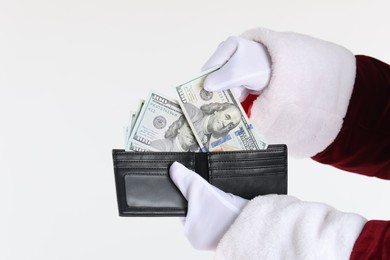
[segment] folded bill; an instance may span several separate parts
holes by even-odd
[[[213,151],[255,150],[266,149],[267,145],[264,139],[253,126],[250,122],[240,103],[234,96],[230,90],[215,92],[208,92],[203,87],[204,81],[208,74],[220,68],[220,66],[216,66],[198,76],[194,79],[177,87],[176,87],[179,103],[188,122],[200,147],[202,152]]]
[[[135,119],[135,122],[130,135],[126,144],[125,150],[130,151],[160,151],[169,152],[174,151],[178,152],[199,151],[199,147],[189,126],[177,101],[155,92],[151,92],[141,107],[142,107]]]

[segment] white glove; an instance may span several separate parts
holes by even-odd
[[[184,224],[184,233],[187,238],[195,249],[215,249],[222,237],[237,217],[248,201],[238,196],[226,193],[219,189],[211,185],[196,173],[188,169],[178,162],[174,162],[170,168],[170,177],[181,192],[188,202],[188,209]]]
[[[268,85],[271,74],[271,61],[267,50],[262,44],[239,37],[231,36],[219,45],[217,49],[202,68],[202,71],[206,70],[216,65],[226,63],[222,68],[215,72],[210,74],[205,80],[204,87],[207,91],[220,91],[230,89],[239,100],[242,101],[250,94],[254,94],[259,95],[264,88]]]

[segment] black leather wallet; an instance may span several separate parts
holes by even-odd
[[[113,149],[113,159],[118,205],[120,216],[186,216],[187,202],[169,177],[169,167],[174,161],[178,161],[201,176],[210,183],[224,191],[229,192],[247,199],[251,199],[259,195],[272,194],[287,194],[287,145],[269,145],[267,150],[223,152],[194,153],[190,152],[127,152],[117,149]]]

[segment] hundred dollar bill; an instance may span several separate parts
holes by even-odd
[[[137,110],[130,112],[130,114],[127,126],[125,126],[123,127],[124,137],[124,147],[127,147],[127,144],[129,140],[131,132],[137,119],[140,112],[145,101],[146,100],[141,99],[138,104],[137,109]]]
[[[130,132],[131,132],[134,126],[136,121],[137,121],[139,115],[145,102],[145,100],[143,99],[141,99],[138,104],[138,106],[135,112],[133,112],[132,117],[132,121],[130,127]]]
[[[198,151],[199,147],[179,105],[176,101],[155,92],[151,92],[145,102],[141,110],[133,128],[126,146],[125,150],[130,151],[160,151],[169,152],[173,151],[178,152]]]
[[[208,92],[203,87],[203,83],[207,75],[220,67],[214,67],[196,78],[186,83],[176,87],[180,105],[201,149],[202,152],[213,151],[255,150],[266,149],[267,145],[264,139],[257,131],[249,121],[240,103],[234,96],[230,90],[215,92]]]
[[[130,114],[129,118],[128,123],[127,125],[123,127],[124,135],[124,142],[126,148],[126,146],[130,136],[131,131],[131,127],[134,123],[134,118],[135,112],[130,112]]]

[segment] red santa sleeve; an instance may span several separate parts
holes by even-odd
[[[347,113],[344,119],[343,126],[333,143],[324,150],[312,158],[319,162],[331,165],[340,169],[369,176],[373,176],[385,179],[390,179],[390,66],[380,61],[370,57],[364,56],[356,56],[356,62],[357,66],[355,82]],[[366,223],[352,250],[351,259],[390,259],[390,221],[371,220]]]
[[[350,260],[380,259],[390,259],[390,221],[374,220],[367,221],[362,231],[356,241],[352,250]]]
[[[316,161],[334,166],[343,170],[390,180],[390,66],[380,61],[370,57],[364,56],[356,56],[356,75],[354,87],[342,128],[334,141],[323,151],[312,157]]]
[[[300,41],[295,41],[298,36],[286,34],[280,35],[260,29],[244,34],[248,39],[257,41],[267,46],[273,63],[273,76],[269,86],[260,98],[251,96],[242,103],[248,114],[271,143],[287,143],[290,155],[297,157],[309,157],[321,163],[328,164],[343,170],[390,180],[390,65],[373,58],[359,55],[354,57],[336,46],[332,46],[327,43],[311,42],[310,38],[300,38]],[[390,221],[373,220],[366,223],[354,244],[350,259],[390,259]],[[294,61],[297,66],[291,66]],[[301,47],[304,51],[300,52]]]

